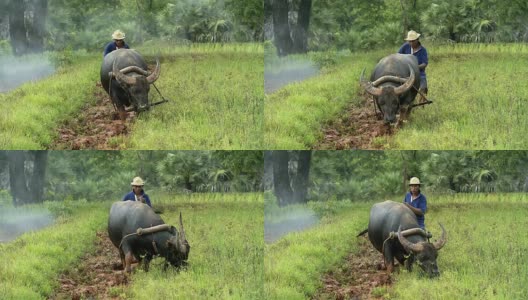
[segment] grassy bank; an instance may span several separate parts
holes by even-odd
[[[151,62],[155,56],[160,56],[162,72],[156,84],[162,93],[169,101],[139,116],[133,125],[129,136],[118,136],[108,142],[114,147],[126,149],[262,149],[263,121],[263,47],[257,44],[195,45],[161,45],[140,46],[138,50]],[[98,87],[101,62],[101,53],[84,54],[78,57],[71,53],[73,64],[59,69],[54,75],[36,82],[29,82],[7,93],[0,94],[0,149],[47,149],[57,137],[58,126],[78,117],[82,106],[96,103],[94,91],[103,89]],[[149,95],[155,102],[161,98],[153,87]]]
[[[180,212],[182,213],[186,234],[191,247],[187,268],[178,272],[171,267],[166,273],[162,271],[162,258],[154,259],[147,274],[141,268],[133,272],[129,285],[112,289],[111,294],[116,297],[126,299],[263,299],[263,199],[261,194],[196,194],[194,195],[160,196],[152,203],[163,212],[161,216],[169,224],[177,226]],[[49,208],[52,213],[59,216],[57,224],[33,233],[27,233],[11,243],[0,244],[0,293],[3,299],[41,299],[52,295],[58,284],[57,277],[63,272],[71,272],[75,273],[82,255],[93,251],[97,231],[105,230],[110,203],[73,205],[68,203],[56,202]]]
[[[528,63],[528,46],[517,44],[510,45],[477,45],[427,46],[430,60],[428,68],[429,95],[435,102],[431,105],[413,110],[411,120],[396,135],[375,138],[374,143],[389,149],[524,149],[528,146],[528,142],[524,137],[524,132],[528,125],[528,107],[523,104],[528,98],[528,82],[519,79],[528,76],[528,71],[517,66]],[[379,59],[395,50],[362,54],[353,54],[336,59],[337,64],[319,76],[286,87],[266,97],[265,128],[265,144],[267,149],[310,149],[322,138],[322,127],[330,120],[338,118],[347,104],[360,105],[362,98],[358,81],[362,69],[366,67],[368,75]]]
[[[96,57],[78,57],[74,65],[57,69],[55,74],[36,82],[28,82],[8,93],[0,93],[0,148],[25,150],[32,149],[45,149],[53,141],[57,134],[56,128],[66,120],[76,117],[79,110],[88,103],[96,103],[93,93],[99,80],[100,56]],[[48,59],[44,55],[41,59]]]
[[[448,243],[439,253],[438,263],[442,276],[434,281],[421,276],[417,266],[411,274],[404,270],[394,275],[395,283],[387,290],[378,289],[379,294],[385,299],[413,299],[419,294],[428,299],[523,299],[528,297],[528,290],[524,284],[528,279],[528,265],[524,251],[528,245],[528,236],[516,228],[524,228],[528,223],[525,216],[528,212],[528,197],[523,194],[459,194],[452,196],[443,196],[429,195],[429,211],[425,219],[430,231],[437,237],[440,231],[437,222],[442,222],[448,233]],[[330,219],[313,228],[301,233],[291,234],[271,245],[266,245],[265,254],[266,292],[269,299],[309,299],[314,295],[316,290],[322,286],[321,277],[324,273],[332,270],[349,253],[355,253],[358,249],[355,235],[366,227],[371,204],[353,204],[348,208],[343,210]]]
[[[56,279],[60,273],[70,267],[87,251],[91,251],[96,236],[95,232],[102,229],[106,226],[108,209],[108,204],[88,204],[71,206],[67,204],[51,203],[50,211],[68,212],[64,215],[60,214],[54,225],[38,231],[26,233],[11,243],[0,244],[0,293],[3,299],[41,299],[50,296],[58,283]]]

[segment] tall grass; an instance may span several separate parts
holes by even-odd
[[[56,224],[36,232],[30,232],[23,235],[13,242],[6,244],[0,244],[0,293],[2,299],[41,299],[50,296],[59,283],[55,280],[60,273],[70,267],[87,251],[91,251],[96,236],[95,232],[105,227],[108,205],[100,202],[100,204],[87,204],[67,217],[59,218]]]
[[[180,210],[182,212],[187,238],[191,246],[187,269],[177,272],[173,270],[163,272],[160,267],[151,267],[148,273],[139,270],[133,276],[133,284],[124,291],[126,298],[143,299],[264,299],[263,294],[263,243],[263,200],[261,194],[245,194],[218,196],[217,195],[203,194],[190,197],[190,202],[179,196],[174,199],[164,198],[161,202],[165,209],[162,216],[168,224],[177,224]],[[157,259],[153,261],[153,266],[159,264]]]
[[[68,119],[77,117],[81,107],[90,103],[96,103],[93,94],[98,79],[100,56],[96,57],[79,57],[74,65],[58,69],[54,75],[36,82],[29,82],[8,93],[0,93],[0,149],[46,149],[57,135],[56,128],[63,122]]]
[[[291,233],[275,243],[266,246],[264,259],[265,269],[265,287],[266,299],[305,299],[310,297],[322,286],[321,275],[330,270],[350,252],[358,249],[355,240],[355,234],[365,228],[368,223],[368,204],[356,204],[353,208],[339,213],[337,217],[324,219],[320,224],[301,233]]]
[[[162,258],[155,259],[148,274],[138,269],[132,276],[131,284],[126,287],[116,287],[111,290],[112,295],[138,299],[263,299],[263,199],[261,194],[208,194],[171,196],[161,195],[152,201],[155,208],[163,208],[162,218],[169,224],[177,226],[181,211],[188,240],[191,246],[188,268],[179,272],[171,268],[166,272],[162,271]],[[61,272],[74,269],[82,255],[92,251],[96,232],[105,229],[110,203],[91,204],[78,202],[72,204],[55,202],[47,206],[60,220],[57,224],[37,232],[25,234],[10,244],[0,244],[0,294],[2,299],[40,299],[50,296],[59,283],[55,280]]]
[[[411,274],[402,268],[399,273],[395,273],[394,285],[383,295],[383,299],[415,299],[417,295],[429,299],[524,299],[528,297],[528,289],[525,284],[528,279],[528,267],[525,250],[528,246],[528,236],[521,228],[528,226],[528,198],[523,194],[459,194],[455,195],[429,195],[429,210],[426,216],[426,225],[436,238],[441,233],[437,222],[442,222],[448,233],[448,241],[445,247],[439,251],[438,263],[441,273],[440,279],[431,280],[421,275],[418,266]],[[358,251],[355,235],[367,226],[371,203],[357,203],[330,218],[318,226],[304,232],[291,234],[271,245],[266,245],[265,252],[266,291],[268,299],[310,299],[322,285],[321,275],[337,267],[338,262],[344,259],[348,253],[354,253]]]
[[[262,149],[263,87],[263,70],[262,55],[255,53],[222,52],[216,53],[212,50],[211,52],[195,52],[171,55],[162,65],[162,74],[157,84],[159,89],[170,102],[155,107],[147,113],[140,115],[133,126],[132,133],[128,139],[124,141],[124,148],[137,149]],[[156,92],[152,88],[151,95]]]
[[[413,110],[410,121],[396,135],[376,138],[373,143],[392,149],[525,149],[528,145],[528,140],[523,137],[528,126],[528,106],[524,105],[528,94],[528,82],[522,79],[528,77],[528,70],[517,67],[528,63],[528,46],[520,44],[463,44],[450,46],[446,45],[428,47],[430,62],[427,70],[429,86],[429,97],[434,100],[433,104]],[[359,106],[363,97],[358,81],[362,69],[366,67],[368,75],[380,58],[396,51],[395,49],[362,54],[353,54],[346,58],[338,60],[338,65],[323,74],[300,83],[289,85],[266,97],[265,116],[265,145],[267,149],[312,149],[322,137],[322,127],[330,120],[334,120],[344,113],[344,107],[348,105]]]

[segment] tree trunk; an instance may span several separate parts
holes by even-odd
[[[19,56],[27,53],[28,49],[28,42],[26,34],[26,30],[24,20],[25,2],[20,0],[10,0],[8,9],[9,13],[9,31],[12,49],[14,55]]]
[[[301,0],[299,7],[298,15],[297,24],[293,33],[293,53],[306,53],[308,50],[308,32],[311,12],[312,0]]]
[[[28,46],[30,52],[42,53],[44,50],[44,38],[46,33],[45,30],[45,25],[47,16],[47,12],[48,0],[34,0],[33,9],[33,15],[32,22],[26,25],[27,30],[28,34]]]
[[[273,189],[273,166],[272,151],[264,151],[264,173],[263,182],[264,190],[269,190]]]
[[[10,190],[13,200],[13,204],[15,207],[26,203],[29,197],[29,193],[26,182],[25,169],[25,155],[24,151],[10,151],[7,153],[9,162],[9,172]]]
[[[287,205],[291,202],[292,198],[293,192],[290,185],[290,178],[288,172],[288,168],[289,156],[288,151],[272,151],[273,170],[273,174],[274,192],[278,202],[278,206],[283,206]]]
[[[309,150],[305,151],[299,151],[299,156],[298,160],[297,173],[295,178],[293,182],[294,198],[294,203],[306,203],[308,199],[307,194],[308,196],[309,177],[310,165],[312,152]]]
[[[292,51],[293,46],[293,42],[290,35],[290,28],[288,20],[288,14],[289,10],[288,5],[288,0],[273,0],[272,4],[273,12],[273,21],[274,43],[277,49],[277,54],[280,56],[284,56],[290,54]]]
[[[30,201],[33,203],[42,203],[43,201],[44,190],[45,176],[47,164],[48,152],[46,151],[30,151],[33,153],[34,157],[33,173],[31,178],[30,191],[32,196]]]

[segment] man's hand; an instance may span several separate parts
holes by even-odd
[[[414,207],[407,203],[404,204],[411,209],[415,215],[419,216],[423,216],[424,215],[421,209],[417,208]]]

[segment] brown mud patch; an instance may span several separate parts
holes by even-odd
[[[332,271],[324,275],[322,279],[324,286],[316,294],[312,299],[381,299],[384,295],[388,293],[388,289],[393,282],[392,277],[385,271],[382,255],[373,247],[368,239],[366,235],[358,238],[359,251],[354,254],[350,254],[342,264]]]
[[[112,139],[126,136],[129,132],[130,127],[135,118],[135,112],[129,112],[125,123],[120,120],[117,112],[114,108],[109,96],[98,82],[94,94],[96,101],[95,105],[91,104],[85,105],[81,110],[78,117],[68,121],[58,128],[58,137],[49,148],[54,149],[66,149],[73,150],[86,149],[115,150],[120,149],[120,143]]]
[[[345,113],[336,120],[332,120],[323,127],[323,139],[314,146],[314,149],[322,150],[367,149],[383,149],[383,144],[375,141],[379,137],[390,136],[396,133],[398,129],[395,127],[385,125],[380,112],[376,111],[374,100],[365,94],[357,96],[364,99],[360,105],[352,104],[347,107]]]
[[[120,299],[118,295],[113,295],[112,288],[116,291],[123,291],[128,282],[128,278],[123,271],[117,248],[111,242],[106,231],[97,233],[97,238],[95,242],[95,251],[84,256],[78,266],[61,274],[59,278],[60,286],[49,299],[57,300],[60,299]]]

